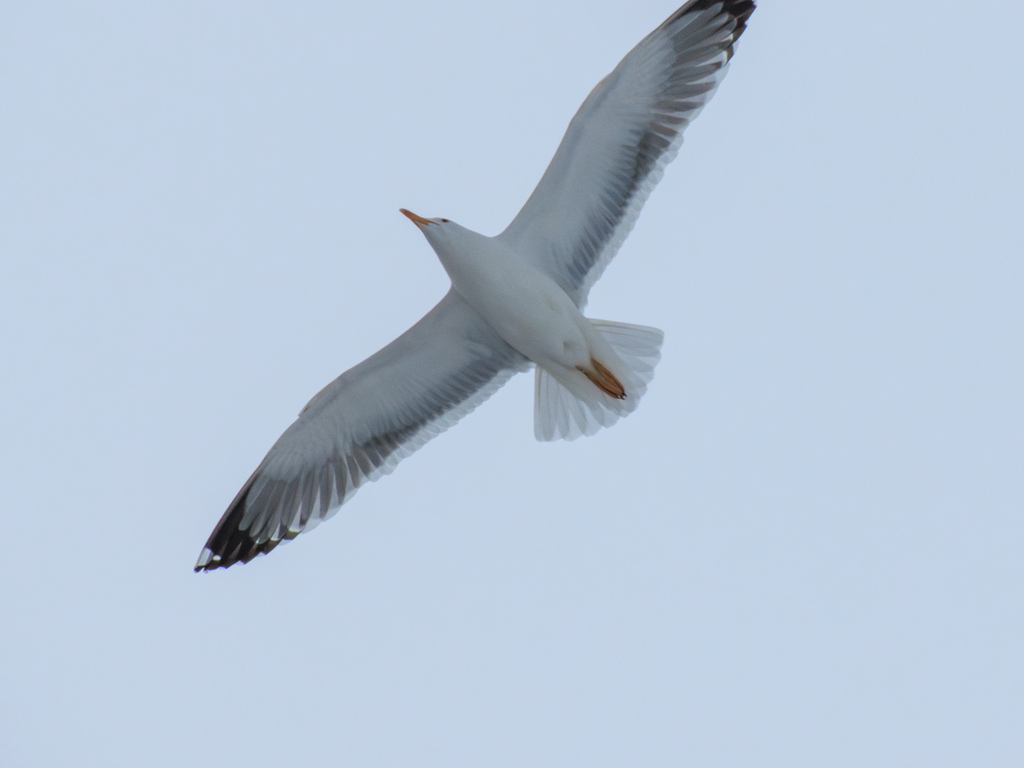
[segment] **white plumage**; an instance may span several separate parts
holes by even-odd
[[[724,76],[736,42],[755,6],[751,0],[690,0],[636,46],[584,101],[533,194],[505,231],[491,239],[442,218],[428,219],[402,210],[421,229],[452,280],[452,288],[434,309],[402,336],[325,387],[278,440],[228,508],[201,553],[196,571],[225,567],[269,551],[333,514],[361,485],[391,471],[399,461],[474,409],[516,373],[536,365],[534,423],[538,440],[573,439],[608,426],[635,409],[653,376],[663,334],[657,329],[583,317],[587,294],[630,231],[645,201],[681,144],[683,131],[707,103]]]

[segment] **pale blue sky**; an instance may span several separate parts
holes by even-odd
[[[675,8],[671,1],[418,3],[7,3],[0,11],[0,458],[5,545],[0,562],[0,762],[13,766],[349,765],[362,766],[1004,766],[1024,764],[1024,354],[1024,49],[1012,41],[1024,24],[1024,8],[943,2],[761,2],[721,90],[696,123],[619,256],[592,292],[588,314],[665,329],[664,357],[641,409],[611,430],[566,445],[532,439],[532,378],[523,375],[312,533],[246,566],[198,576],[190,570],[214,523],[271,444],[315,391],[409,326],[441,297],[448,280],[428,245],[397,208],[451,218],[489,235],[501,231],[531,191],[579,102],[630,48]]]

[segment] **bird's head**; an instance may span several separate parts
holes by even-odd
[[[481,253],[487,252],[494,247],[492,239],[479,234],[445,218],[424,218],[405,209],[400,209],[403,214],[416,224],[453,280],[461,265],[474,262],[479,258]]]
[[[452,223],[448,219],[442,218],[426,218],[401,207],[400,212],[416,224],[422,229],[430,226],[448,224]]]
[[[446,218],[425,218],[403,208],[399,211],[412,221],[421,230],[428,241],[436,250],[438,246],[448,242],[454,237],[458,238],[460,233],[464,231],[462,227]]]

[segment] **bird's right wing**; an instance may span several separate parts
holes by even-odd
[[[398,462],[467,414],[504,384],[515,373],[529,368],[529,362],[500,338],[453,289],[439,304],[402,336],[328,385],[303,410],[297,420],[285,431],[232,502],[211,535],[194,569],[210,570],[249,560],[308,530],[337,510],[362,484],[390,472]]]

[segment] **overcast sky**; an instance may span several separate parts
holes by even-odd
[[[220,514],[274,441],[319,388],[399,334],[442,297],[449,282],[426,241],[397,209],[450,218],[488,235],[501,231],[533,189],[578,104],[631,47],[675,9],[671,0],[397,3],[4,3],[0,11],[0,468],[4,544],[0,564],[0,762],[12,766],[742,766],[1007,766],[1024,764],[1024,54],[1021,4],[762,1],[717,96],[696,122],[621,252],[592,292],[588,315],[664,328],[663,362],[640,410],[611,429],[573,443],[539,444],[532,437],[532,375],[520,377],[313,532],[243,567],[196,576],[191,567]]]

